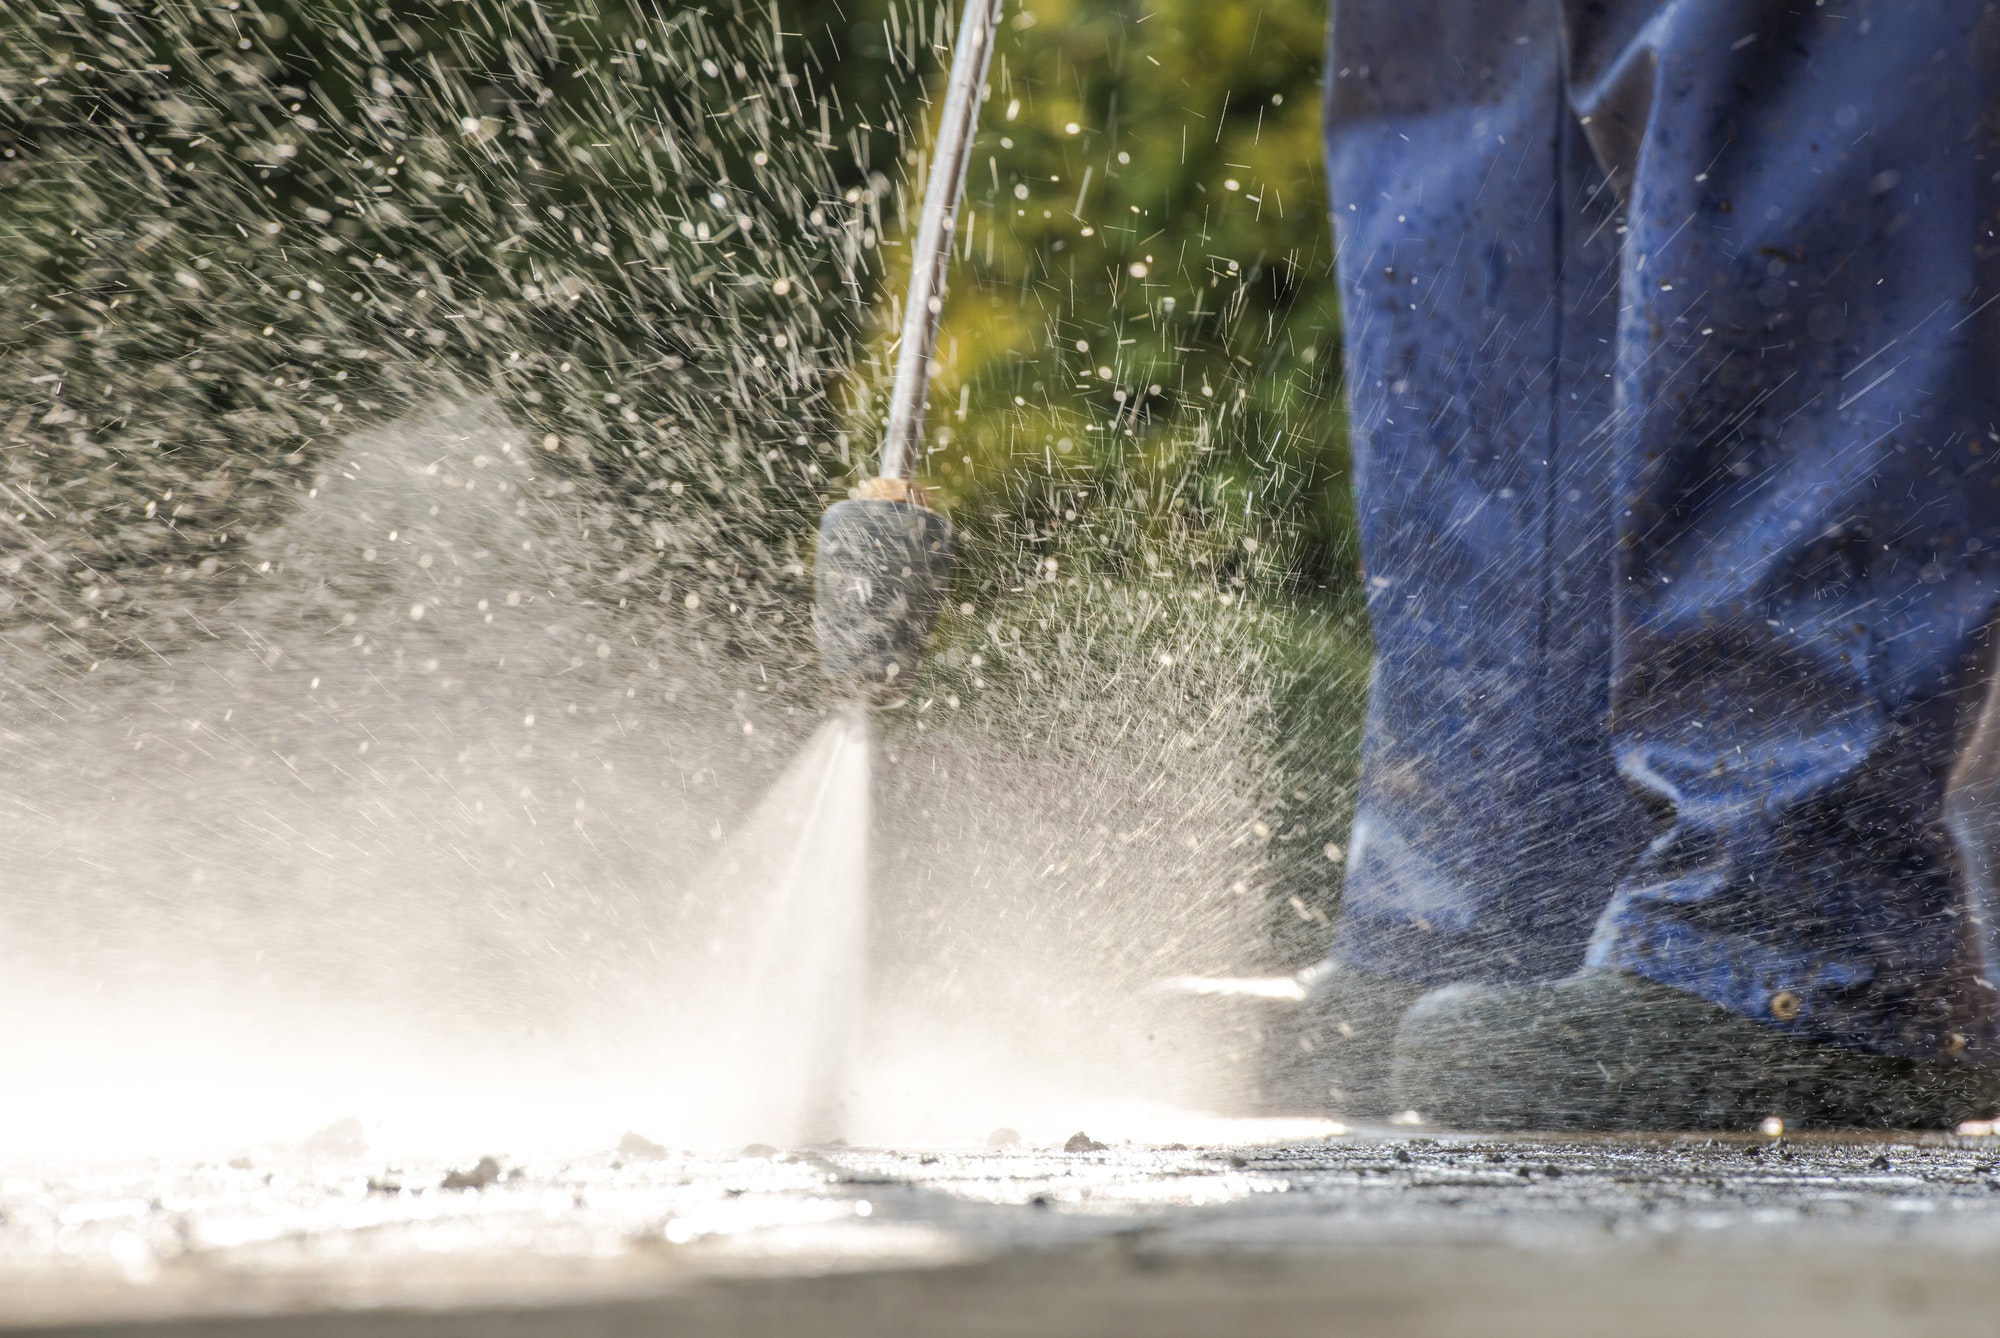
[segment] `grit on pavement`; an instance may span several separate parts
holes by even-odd
[[[221,1163],[81,1168],[12,1165],[0,1177],[0,1325],[19,1332],[317,1338],[356,1335],[896,1334],[1053,1335],[1811,1332],[1815,1334],[2000,1333],[2000,1137],[1971,1135],[1500,1137],[1304,1122],[1210,1121],[1202,1144],[905,1149],[841,1147],[706,1156],[628,1140],[618,1152],[571,1159],[388,1165],[363,1153],[272,1152]]]

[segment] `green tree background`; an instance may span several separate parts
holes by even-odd
[[[380,6],[343,0],[62,0],[0,7],[0,435],[9,616],[50,656],[78,665],[155,654],[192,630],[174,615],[189,580],[242,582],[232,551],[348,432],[446,392],[493,396],[569,472],[601,493],[606,602],[653,580],[721,592],[742,613],[720,651],[785,666],[810,691],[810,651],[800,643],[811,517],[869,465],[926,141],[927,90],[940,84],[953,13],[923,0],[777,0],[767,5],[429,0]],[[1228,595],[1255,654],[1231,663],[1271,683],[1271,802],[1311,813],[1310,837],[1273,852],[1270,885],[1283,955],[1308,957],[1322,940],[1335,885],[1317,838],[1344,831],[1365,662],[1339,383],[1340,336],[1317,126],[1324,0],[1010,0],[975,154],[934,378],[925,472],[966,536],[966,619],[947,619],[933,670],[941,692],[967,679],[983,636],[1037,683],[1033,580],[1056,570]],[[995,632],[1003,605],[1031,627],[1026,644]]]

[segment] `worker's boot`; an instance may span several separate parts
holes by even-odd
[[[1345,1115],[1358,1118],[1381,1118],[1394,1110],[1388,1090],[1391,1049],[1403,1012],[1425,992],[1423,987],[1327,961],[1300,974],[1307,995],[1294,1013],[1271,1028],[1266,1049],[1262,1087],[1265,1108],[1273,1113]]]
[[[1430,992],[1407,1011],[1395,1041],[1391,1084],[1396,1103],[1418,1110],[1431,1123],[1467,1128],[1576,1130],[1752,1128],[1774,1114],[1789,1125],[1938,1128],[1993,1115],[1999,1088],[1992,1067],[1883,1058],[1789,1036],[1694,996],[1634,975],[1610,970],[1587,970],[1559,981],[1519,985],[1455,985]]]

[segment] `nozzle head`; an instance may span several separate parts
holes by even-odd
[[[917,668],[944,605],[954,566],[954,535],[945,517],[912,501],[865,497],[835,504],[821,517],[817,545],[814,623],[825,678],[878,699],[899,695]]]

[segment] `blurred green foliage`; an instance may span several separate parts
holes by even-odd
[[[1284,578],[1295,586],[1341,588],[1354,567],[1343,420],[1338,407],[1339,328],[1322,178],[1317,81],[1326,11],[1317,0],[1214,4],[1183,0],[1029,0],[1008,10],[973,162],[934,383],[927,470],[955,502],[988,505],[1059,532],[1078,494],[1116,503],[1092,519],[1131,540],[1147,536],[1230,571],[1245,565],[1244,539],[1278,542]],[[860,64],[932,65],[889,0],[848,25]],[[858,408],[882,382],[879,368],[859,387]],[[820,0],[808,12],[854,8]]]

